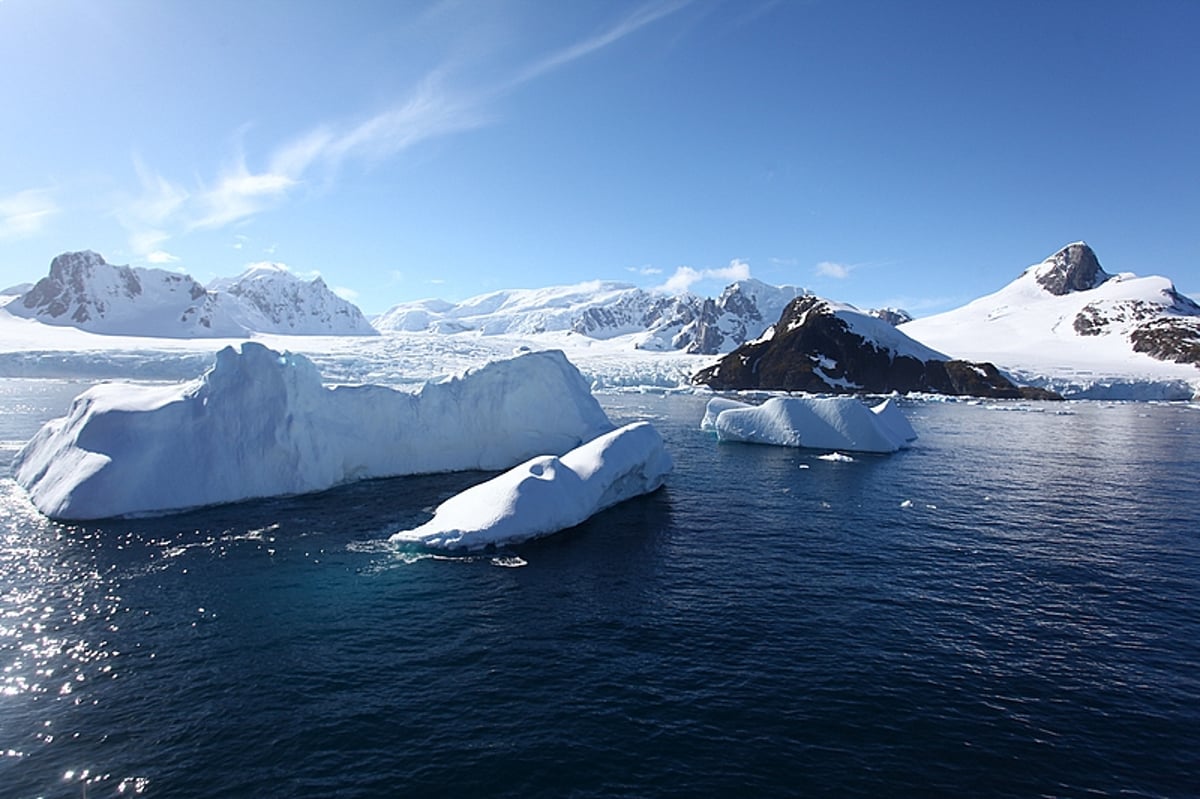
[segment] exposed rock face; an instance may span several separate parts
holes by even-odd
[[[741,347],[695,375],[692,381],[718,389],[734,390],[751,389],[847,393],[925,392],[1003,398],[1057,398],[1051,392],[1017,387],[993,365],[946,359],[871,316],[814,296],[805,296],[792,301],[774,327],[774,333]]]
[[[1073,321],[1073,329],[1081,336],[1100,336],[1114,332],[1126,334],[1134,351],[1144,353],[1160,360],[1194,364],[1200,369],[1200,305],[1170,287],[1161,292],[1161,301],[1153,302],[1143,299],[1112,300],[1091,302],[1082,308]]]
[[[1200,318],[1160,317],[1140,325],[1129,334],[1134,351],[1145,353],[1160,360],[1194,364],[1200,369]]]
[[[1077,242],[1067,246],[1036,267],[1038,284],[1048,292],[1056,296],[1060,296],[1073,292],[1084,291],[1097,287],[1112,277],[1102,269],[1094,251],[1085,242]]]
[[[245,332],[230,316],[224,306],[211,297],[204,287],[188,276],[159,269],[145,269],[108,264],[101,255],[91,251],[62,253],[52,260],[48,275],[8,308],[11,313],[52,324],[72,326],[97,333],[168,336],[241,335]]]

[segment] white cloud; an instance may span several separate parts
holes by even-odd
[[[191,227],[201,229],[222,227],[254,215],[271,206],[286,194],[298,182],[290,176],[271,172],[251,173],[243,163],[239,163],[236,167],[222,176],[216,186],[197,197],[200,207],[198,217],[191,222]]]
[[[114,214],[119,222],[128,232],[130,247],[135,254],[146,256],[161,248],[161,244],[172,238],[168,229],[178,223],[178,216],[189,198],[189,193],[151,169],[135,154],[132,160],[140,186],[137,196],[119,198]]]
[[[342,286],[336,286],[331,289],[334,294],[349,302],[356,302],[360,293],[351,288]]]
[[[750,267],[746,261],[734,258],[727,267],[715,269],[697,270],[691,267],[685,266],[678,267],[673,275],[659,288],[664,291],[674,294],[687,292],[693,284],[703,280],[720,280],[731,282],[750,278]]]
[[[855,267],[851,265],[827,261],[818,263],[815,268],[815,271],[818,276],[842,280],[848,278]]]
[[[122,203],[116,216],[130,232],[133,249],[142,255],[152,251],[172,236],[170,231],[214,229],[241,223],[288,200],[298,190],[334,180],[347,161],[377,162],[394,157],[420,143],[490,124],[494,117],[487,106],[524,84],[607,47],[687,5],[692,0],[657,0],[644,4],[605,29],[518,68],[488,84],[465,87],[450,86],[447,66],[431,70],[394,104],[366,117],[326,121],[274,147],[261,163],[249,164],[239,148],[232,164],[207,185],[202,181],[194,192],[186,191],[145,166],[135,155],[134,163],[141,185],[140,196]],[[250,127],[243,126],[234,136],[241,138]],[[27,226],[37,217],[26,217]]]
[[[0,240],[22,238],[40,232],[46,224],[60,209],[52,197],[50,189],[29,189],[0,198]]]
[[[154,264],[165,264],[178,262],[181,258],[163,250],[155,250],[146,254],[145,257],[148,262]]]
[[[664,271],[659,268],[649,266],[635,267],[626,267],[627,271],[645,276],[651,276],[660,274]]]

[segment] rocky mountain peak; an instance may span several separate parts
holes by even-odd
[[[1038,284],[1049,293],[1058,296],[1094,288],[1108,280],[1111,276],[1103,270],[1094,251],[1083,241],[1068,245],[1036,267],[1035,273]]]

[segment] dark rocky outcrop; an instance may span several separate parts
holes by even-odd
[[[1016,386],[992,364],[947,359],[889,327],[890,335],[874,337],[869,334],[884,322],[844,306],[836,309],[827,301],[815,296],[803,296],[789,303],[771,335],[744,345],[694,376],[692,382],[723,390],[751,389],[847,393],[923,392],[1001,398],[1058,399],[1054,392]]]
[[[1052,295],[1061,296],[1069,293],[1088,290],[1100,285],[1111,277],[1101,267],[1095,252],[1085,242],[1076,242],[1065,247],[1037,267],[1037,280],[1040,286]]]

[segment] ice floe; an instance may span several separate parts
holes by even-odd
[[[631,424],[601,436],[559,457],[547,455],[531,459],[500,475],[457,494],[436,507],[433,518],[421,526],[394,534],[390,540],[397,544],[414,544],[437,548],[474,550],[517,543],[576,526],[595,514],[618,503],[659,489],[672,469],[672,461],[655,426],[645,421]]]
[[[710,399],[701,428],[715,432],[720,440],[856,452],[889,453],[908,446],[918,437],[903,413],[891,398],[870,408],[854,397],[774,397],[757,406],[725,398]]]

